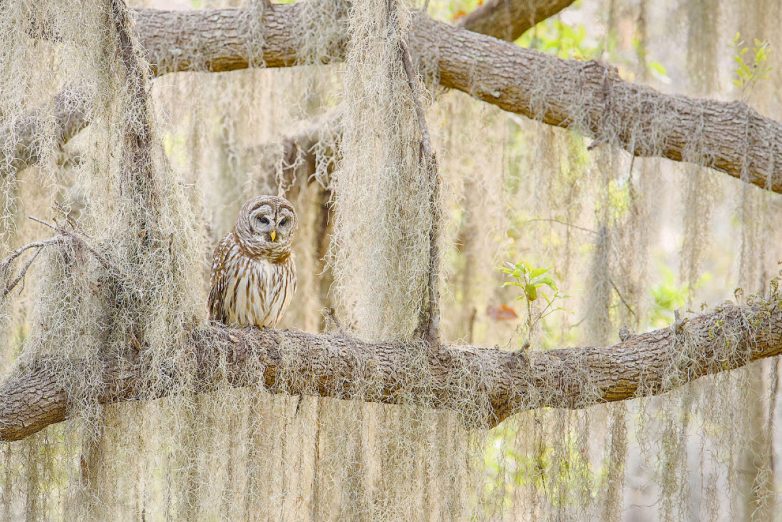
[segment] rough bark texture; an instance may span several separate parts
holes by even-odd
[[[434,60],[442,86],[462,91],[502,109],[563,128],[574,128],[602,142],[617,145],[638,156],[660,156],[676,161],[687,161],[716,169],[759,186],[782,194],[782,148],[776,145],[782,141],[782,124],[761,115],[742,102],[727,102],[663,94],[649,87],[622,81],[614,68],[592,61],[563,60],[553,56],[526,49],[419,15],[414,18],[409,39],[410,50],[421,60]],[[139,35],[157,74],[190,70],[227,71],[246,68],[250,60],[245,34],[241,30],[244,11],[235,9],[172,12],[143,9],[137,11]],[[274,6],[263,14],[264,38],[263,59],[267,67],[289,66],[296,63],[298,43],[295,34],[301,4]],[[199,58],[197,64],[192,58],[195,52]]]
[[[442,86],[459,90],[502,109],[563,128],[574,128],[604,143],[616,145],[638,156],[660,156],[676,161],[686,161],[715,169],[763,188],[782,194],[782,124],[761,115],[742,102],[727,102],[663,94],[651,88],[623,81],[614,68],[595,62],[564,60],[435,21],[421,15],[414,18],[409,39],[411,50],[420,60],[434,61]],[[217,9],[189,11],[136,10],[136,28],[155,75],[192,70],[220,72],[244,69],[261,58],[267,67],[282,67],[296,65],[300,46],[297,22],[301,13],[302,3],[290,5],[274,5],[265,9],[262,22],[263,45],[259,56],[253,56],[254,42],[248,36],[248,13],[239,9]],[[79,122],[78,114],[68,121],[72,124]]]
[[[750,362],[782,353],[782,301],[776,300],[753,305],[727,305],[671,327],[631,336],[609,347],[584,347],[517,353],[472,346],[454,346],[429,349],[425,344],[365,343],[349,337],[289,331],[242,329],[208,326],[194,333],[181,368],[154,369],[166,375],[168,386],[157,390],[140,389],[142,369],[136,361],[106,361],[104,385],[97,394],[100,403],[110,403],[164,396],[175,390],[180,376],[195,374],[196,391],[207,391],[221,385],[240,386],[261,385],[273,393],[301,394],[395,404],[409,404],[467,412],[481,412],[482,417],[472,419],[479,426],[492,427],[519,411],[541,407],[582,408],[590,405],[664,393],[699,377],[744,366]],[[0,386],[0,440],[19,440],[68,417],[68,398],[46,360],[25,363]]]
[[[460,20],[458,26],[468,30],[507,41],[514,41],[526,31],[541,21],[555,15],[572,4],[575,0],[487,0],[484,4],[467,15]]]
[[[413,28],[418,49],[428,49],[437,56],[441,85],[460,90],[507,111],[517,113],[561,128],[574,128],[602,142],[616,145],[637,156],[660,156],[676,161],[686,161],[715,169],[758,186],[782,193],[782,128],[782,124],[759,114],[743,102],[728,102],[664,94],[649,87],[622,81],[615,68],[593,61],[564,60],[419,17]]]
[[[224,383],[235,386],[262,384],[273,392],[407,404],[464,411],[482,404],[490,405],[480,423],[492,427],[516,412],[541,406],[574,408],[664,392],[703,375],[736,368],[754,360],[782,354],[782,304],[728,307],[696,317],[684,325],[633,336],[614,346],[575,348],[515,354],[494,349],[466,346],[427,350],[424,345],[370,344],[347,338],[290,331],[233,330],[214,326],[196,331],[188,349],[198,388],[206,391]],[[619,145],[636,155],[654,155],[705,165],[782,194],[782,160],[777,145],[782,137],[782,124],[761,116],[745,105],[667,95],[621,80],[613,69],[597,63],[562,60],[417,16],[410,33],[410,49],[422,60],[435,60],[442,85],[462,91],[501,108],[565,128],[575,127],[603,142]],[[245,68],[255,61],[247,37],[247,11],[231,9],[174,12],[138,9],[136,29],[156,74],[192,70],[228,71]],[[61,366],[42,360],[24,362],[0,387],[0,440],[19,440],[69,416],[68,396],[53,368]],[[104,385],[96,392],[99,403],[111,403],[162,396],[175,391],[179,368],[145,368],[136,361],[104,361]],[[263,15],[263,59],[268,68],[295,65],[299,44],[295,28],[300,5],[267,7]],[[56,119],[64,139],[86,126],[86,108],[65,105],[66,97]],[[140,389],[142,374],[151,370],[170,375],[171,387],[153,391]],[[16,154],[23,162],[35,161],[24,141]],[[35,122],[21,122],[32,130],[18,134],[36,139]]]

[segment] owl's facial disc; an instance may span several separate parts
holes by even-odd
[[[296,226],[296,216],[290,203],[283,198],[268,196],[261,196],[252,199],[245,203],[236,224],[236,236],[241,242],[246,251],[257,256],[281,256],[290,254],[291,239]]]
[[[295,223],[295,215],[290,209],[284,206],[278,208],[274,208],[269,205],[263,204],[251,212],[250,221],[253,232],[262,239],[263,242],[284,244],[288,242]]]
[[[285,207],[280,207],[276,217],[276,233],[279,237],[281,241],[288,241],[295,224],[295,216],[292,211]]]
[[[274,211],[272,207],[268,205],[261,205],[250,213],[250,226],[254,234],[263,237],[267,237],[274,228]]]

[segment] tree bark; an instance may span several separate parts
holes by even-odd
[[[594,138],[596,142],[618,146],[637,156],[654,156],[706,166],[765,189],[782,194],[782,124],[761,115],[742,102],[728,102],[663,94],[649,87],[622,81],[615,68],[594,61],[586,62],[562,59],[520,47],[418,15],[414,17],[409,38],[410,51],[421,60],[434,60],[441,86],[459,90],[502,109],[552,125],[576,130]],[[225,8],[187,11],[135,9],[137,31],[155,75],[186,71],[223,72],[247,68],[258,60],[252,50],[260,43],[247,29],[247,10]],[[263,37],[261,56],[266,67],[284,67],[296,65],[300,58],[299,20],[304,3],[291,5],[274,5],[264,10],[262,17]],[[65,120],[69,125],[86,126],[83,112]]]
[[[472,346],[446,346],[432,351],[423,343],[367,343],[349,337],[289,331],[226,328],[212,325],[197,330],[192,336],[181,366],[153,369],[166,376],[167,386],[151,391],[147,388],[150,368],[143,369],[137,361],[103,361],[104,383],[96,392],[97,401],[103,404],[149,399],[183,391],[176,385],[195,375],[195,391],[210,391],[222,385],[237,386],[261,385],[272,393],[298,394],[393,404],[404,404],[459,411],[477,427],[493,427],[517,412],[541,407],[584,408],[592,405],[664,393],[703,376],[740,367],[750,362],[782,353],[782,301],[778,297],[750,305],[726,305],[673,326],[629,337],[613,346],[568,348],[519,353]],[[53,369],[59,365],[53,359],[25,362],[0,386],[0,440],[19,440],[70,416],[68,397]]]
[[[529,29],[538,23],[558,13],[572,4],[575,0],[487,0],[484,4],[465,16],[459,21],[458,26],[470,31],[479,33],[510,42],[514,41]]]
[[[763,188],[782,193],[782,130],[782,124],[761,115],[742,102],[727,102],[661,93],[649,87],[622,81],[615,68],[593,61],[565,60],[432,20],[424,15],[414,16],[409,37],[410,51],[422,61],[434,60],[442,86],[459,90],[502,109],[556,126],[580,131],[600,142],[618,146],[637,156],[660,156],[676,161],[686,161],[715,169]],[[237,28],[242,26],[244,11],[237,9],[217,9],[201,11],[165,11],[141,9],[137,11],[137,29],[156,75],[193,69],[221,72],[247,68],[250,62],[246,35]],[[296,65],[298,57],[297,21],[301,15],[302,3],[290,5],[275,5],[263,13],[263,60],[268,68]]]

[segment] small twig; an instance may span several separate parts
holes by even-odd
[[[572,228],[593,234],[598,234],[598,232],[593,230],[570,223],[556,219],[552,218],[534,218],[534,219],[525,220],[524,224],[538,222],[550,222],[560,224]]]
[[[638,317],[633,309],[628,303],[611,278],[609,278],[609,282],[614,290],[617,294],[623,304],[633,316],[637,322]]]
[[[21,247],[11,252],[4,260],[0,262],[0,272],[5,271],[12,262],[23,253],[28,250],[34,248],[41,248],[61,240],[58,238],[50,238],[52,239],[32,242]]]
[[[63,227],[58,225],[53,225],[47,222],[33,216],[28,216],[29,219],[33,221],[49,228],[55,231],[62,236],[68,237],[81,245],[97,259],[106,270],[111,271],[115,269],[112,264],[104,255],[97,251],[82,237],[78,234]]]
[[[675,335],[681,334],[685,326],[689,320],[689,318],[682,318],[679,309],[675,309],[674,312],[674,322],[671,327],[671,328]]]
[[[59,231],[58,227],[33,216],[28,216],[28,220],[29,219],[35,222],[43,225],[55,231],[59,232]]]
[[[596,139],[591,142],[587,147],[587,151],[591,151],[608,142],[604,139],[602,138],[600,139]]]
[[[24,278],[28,270],[40,253],[43,247],[37,249],[31,258],[27,262],[14,280],[7,284],[3,292],[3,298],[5,298]]]
[[[328,307],[324,307],[321,312],[324,317],[328,320],[332,322],[334,327],[341,335],[346,334],[339,320],[336,316],[334,308]]]
[[[4,259],[0,263],[0,274],[5,275],[13,262],[22,254],[26,251],[32,249],[37,249],[34,254],[25,264],[14,279],[5,285],[2,294],[3,299],[23,280],[27,272],[44,247],[57,243],[63,242],[61,237],[56,237],[46,240],[38,241],[27,244],[13,251]]]

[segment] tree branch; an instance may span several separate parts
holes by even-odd
[[[299,123],[296,128],[281,137],[278,141],[256,145],[241,149],[239,154],[240,162],[253,167],[251,170],[255,171],[259,168],[268,174],[276,173],[278,183],[284,192],[295,186],[297,178],[306,176],[306,181],[316,181],[325,187],[330,183],[329,174],[336,162],[337,151],[341,138],[341,113],[337,108],[318,117]]]
[[[422,315],[419,319],[418,332],[433,346],[440,346],[440,295],[439,291],[440,277],[440,257],[439,239],[442,221],[440,196],[441,182],[436,154],[433,148],[424,109],[421,103],[421,96],[418,75],[414,68],[409,49],[400,28],[396,25],[393,29],[400,34],[399,49],[403,66],[413,101],[420,134],[419,163],[428,175],[431,192],[429,200],[431,223],[428,235],[429,249],[427,296],[426,306],[422,308]],[[393,16],[394,23],[398,25],[398,20]]]
[[[459,90],[502,109],[563,128],[573,128],[601,142],[616,145],[637,156],[656,156],[678,161],[686,161],[715,169],[760,187],[782,194],[782,124],[761,115],[742,102],[726,102],[660,93],[652,88],[623,81],[614,69],[596,62],[565,60],[432,20],[422,14],[414,17],[408,41],[412,54],[422,59],[435,59],[441,85]],[[245,28],[247,11],[227,8],[191,11],[135,10],[137,31],[155,75],[192,70],[223,72],[246,68],[257,60]],[[263,40],[262,57],[266,67],[283,67],[296,65],[301,41],[298,21],[306,1],[290,5],[276,5],[262,11]]]
[[[727,305],[692,318],[679,329],[666,328],[627,337],[623,342],[607,347],[586,347],[527,352],[523,354],[473,346],[444,346],[440,351],[427,350],[424,344],[380,343],[372,344],[339,335],[318,335],[295,331],[235,329],[209,325],[194,332],[178,367],[153,369],[166,376],[167,385],[151,392],[138,361],[102,361],[104,383],[95,392],[98,403],[106,404],[159,397],[177,392],[179,382],[191,382],[185,366],[195,372],[195,391],[209,391],[221,386],[260,386],[272,393],[297,394],[394,404],[404,404],[458,411],[478,427],[493,427],[519,411],[544,407],[575,408],[665,393],[703,376],[741,367],[752,361],[782,354],[782,302],[777,294],[772,300],[746,305]],[[23,361],[0,387],[0,440],[19,440],[70,416],[68,397],[53,369],[59,365],[53,360]]]
[[[42,145],[40,141],[46,134],[46,120],[40,116],[41,111],[33,111],[15,120],[5,122],[0,128],[0,177],[5,177],[39,162]],[[89,123],[88,117],[89,105],[84,96],[74,89],[66,89],[54,98],[54,117],[52,123],[54,127],[54,140],[61,145],[66,143]]]
[[[567,60],[520,47],[418,15],[414,17],[408,43],[412,53],[422,59],[435,59],[441,85],[462,91],[499,108],[563,128],[573,128],[597,140],[618,146],[637,156],[660,156],[676,161],[686,161],[715,169],[763,188],[782,194],[782,124],[761,115],[742,102],[727,102],[663,94],[649,87],[622,81],[614,68],[595,62]],[[156,74],[190,70],[228,71],[247,68],[250,60],[244,35],[236,30],[241,24],[243,10],[217,9],[197,11],[164,11],[141,9],[137,11],[137,29]],[[263,58],[267,68],[296,65],[299,44],[297,26],[303,3],[291,5],[275,5],[263,14],[264,35]]]
[[[658,156],[677,161],[686,161],[715,169],[758,186],[782,194],[782,124],[761,115],[742,102],[728,102],[663,94],[649,87],[623,81],[614,68],[593,61],[585,62],[566,60],[523,48],[420,17],[412,29],[416,37],[411,39],[420,53],[427,49],[437,57],[441,85],[464,92],[507,111],[523,115],[550,125],[578,130],[591,137],[622,148],[637,156]]]
[[[0,302],[2,302],[13,289],[24,279],[27,272],[43,248],[55,244],[59,244],[63,242],[63,237],[56,237],[45,240],[35,241],[22,246],[13,251],[5,258],[0,263],[0,276],[4,281],[4,286],[0,294]],[[17,273],[14,278],[9,280],[11,266],[23,253],[31,249],[36,249],[33,254]]]
[[[484,4],[473,11],[460,20],[458,26],[470,31],[479,33],[510,42],[514,41],[529,29],[538,23],[557,14],[574,3],[575,0],[487,0]]]

